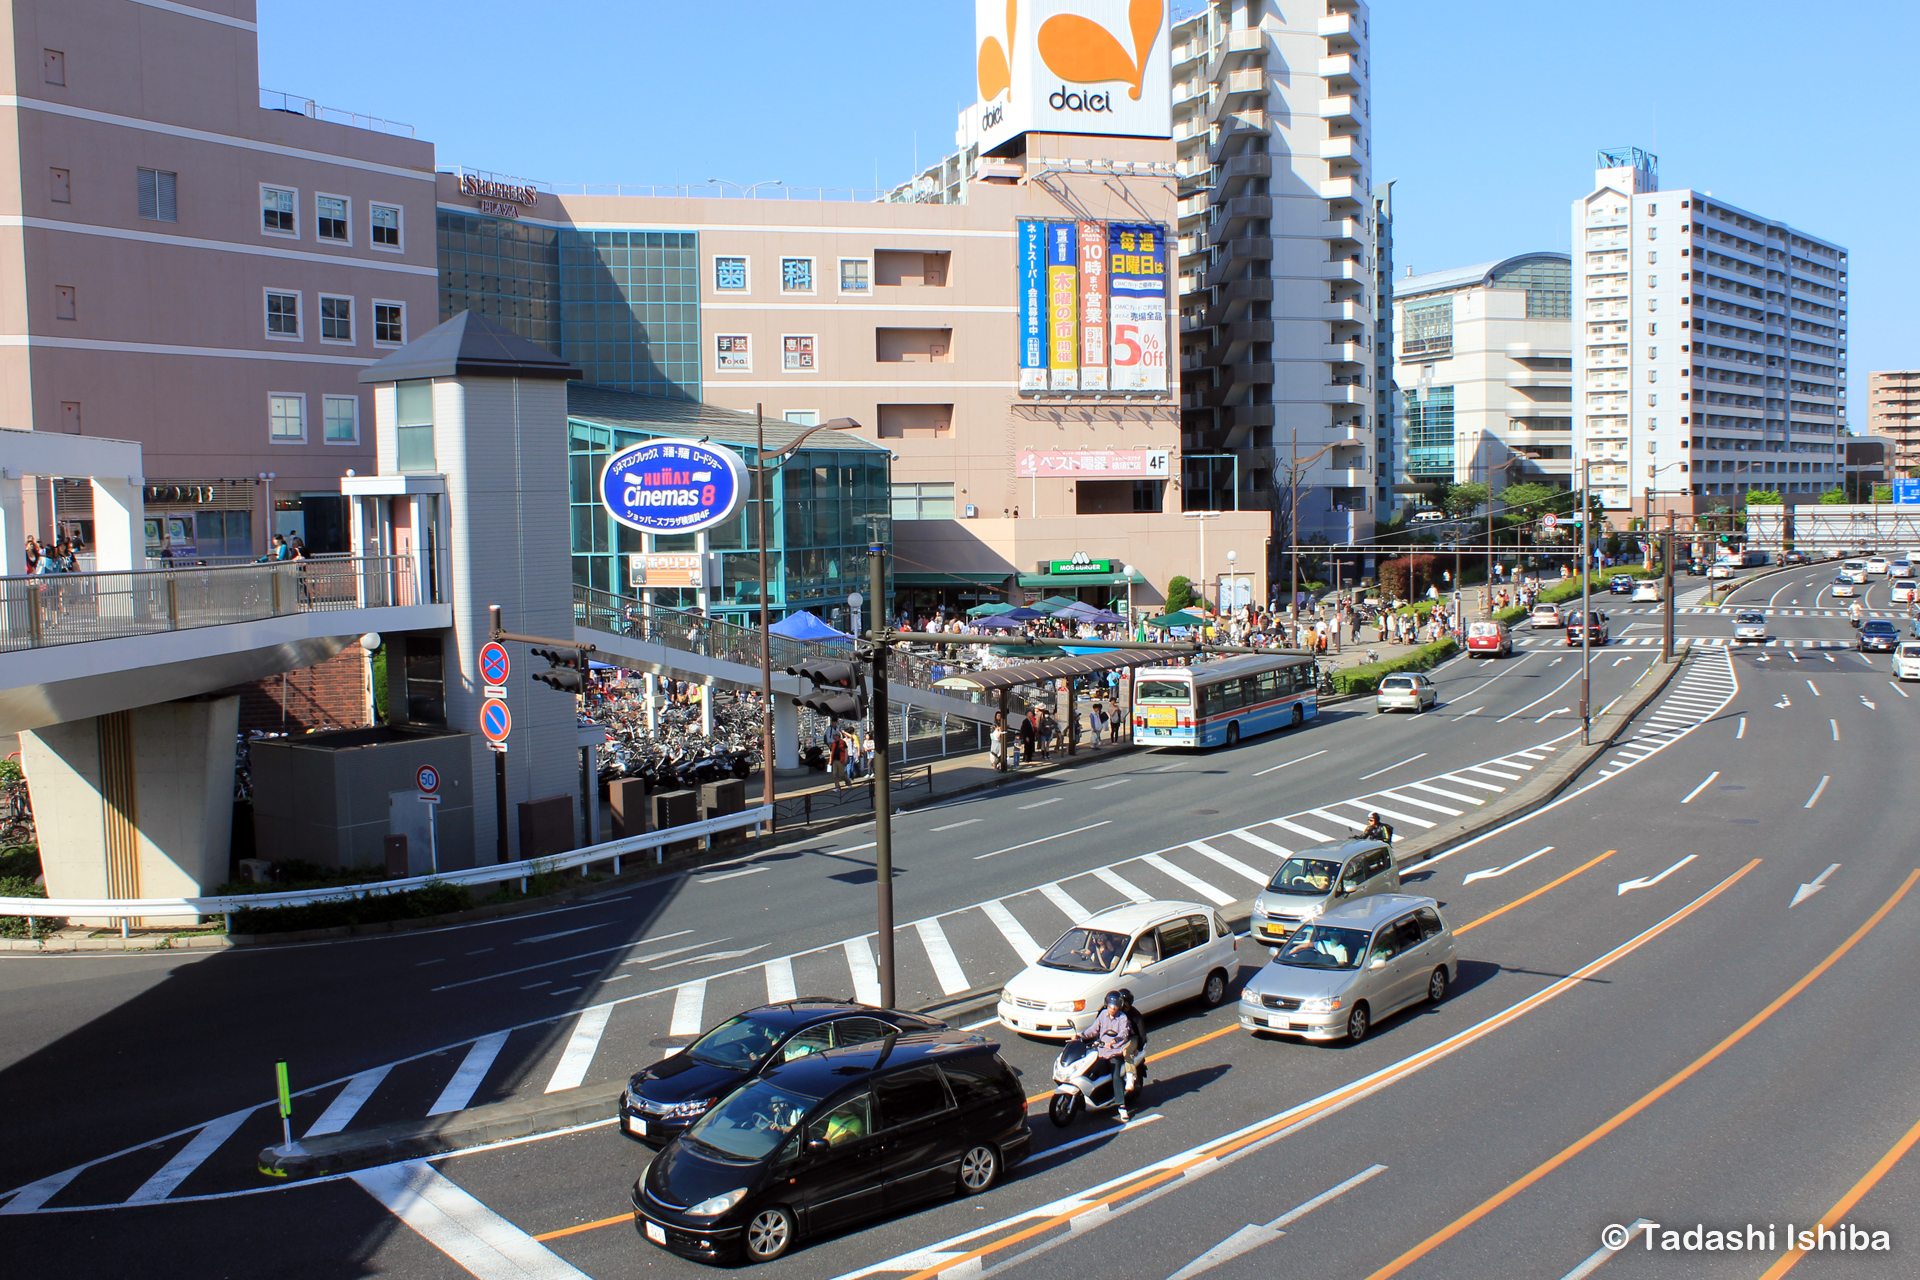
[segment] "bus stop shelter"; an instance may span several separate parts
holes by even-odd
[[[1123,672],[1114,712],[1126,727],[1126,740],[1132,740],[1134,668],[1164,664],[1182,657],[1178,652],[1147,650],[1107,650],[1003,667],[950,674],[936,682],[936,687],[997,695],[998,711],[1004,716],[1008,711],[1012,691],[1023,686],[1048,686],[1055,692],[1055,714],[1064,727],[1073,724],[1071,695],[1061,684],[1076,677]],[[1074,732],[1069,728],[1069,752],[1073,750]]]

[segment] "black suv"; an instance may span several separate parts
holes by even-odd
[[[1029,1153],[1024,1092],[993,1041],[975,1032],[891,1036],[847,1049],[831,1049],[777,1064],[731,1094],[658,1154],[632,1190],[636,1229],[643,1238],[674,1253],[698,1260],[770,1261],[785,1254],[801,1234],[819,1234],[938,1195],[983,1193]]]
[[[619,1119],[622,1132],[658,1148],[682,1132],[726,1094],[772,1067],[808,1054],[875,1041],[891,1034],[943,1031],[947,1024],[912,1014],[838,1000],[805,998],[746,1011],[714,1027],[685,1049],[634,1074],[620,1101]]]
[[[1609,584],[1609,593],[1617,595],[1630,595],[1638,582],[1632,575],[1619,574],[1612,577]]]

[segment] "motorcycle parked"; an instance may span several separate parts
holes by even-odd
[[[1049,1106],[1049,1117],[1058,1128],[1070,1127],[1083,1108],[1091,1112],[1111,1111],[1123,1104],[1132,1109],[1145,1083],[1146,1067],[1144,1060],[1122,1057],[1118,1075],[1123,1087],[1117,1097],[1113,1085],[1116,1076],[1098,1056],[1096,1045],[1083,1037],[1076,1037],[1066,1042],[1052,1069],[1056,1087]]]

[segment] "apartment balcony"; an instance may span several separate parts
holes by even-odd
[[[1195,78],[1174,86],[1172,101],[1175,110],[1192,103],[1203,101],[1207,98],[1209,90],[1208,82],[1200,78]]]
[[[1234,281],[1220,288],[1212,305],[1203,313],[1201,327],[1213,327],[1230,322],[1251,303],[1272,300],[1274,292],[1273,281],[1269,278],[1251,278]]]
[[[1544,359],[1571,359],[1572,351],[1568,348],[1554,348],[1542,347],[1532,343],[1508,343],[1505,349],[1507,355],[1514,360],[1525,361]]]
[[[1362,241],[1365,237],[1365,227],[1361,221],[1351,218],[1326,219],[1322,224],[1322,234],[1331,241]]]
[[[1361,161],[1365,159],[1364,149],[1360,145],[1360,139],[1353,135],[1340,135],[1321,140],[1318,147],[1319,157],[1324,160],[1335,161]]]
[[[1270,178],[1273,172],[1272,156],[1266,154],[1234,156],[1220,166],[1215,176],[1215,181],[1222,195],[1230,195],[1237,186],[1256,178]]]
[[[1334,13],[1322,17],[1317,21],[1316,34],[1332,42],[1358,42],[1364,39],[1363,22],[1354,15],[1346,13]]]
[[[1243,321],[1218,327],[1216,344],[1201,353],[1200,361],[1203,366],[1211,368],[1231,365],[1244,355],[1249,343],[1272,342],[1274,335],[1274,324],[1270,321]]]
[[[1354,54],[1343,53],[1318,59],[1317,72],[1331,90],[1357,89],[1365,80],[1367,75],[1364,59]]]
[[[1507,417],[1517,419],[1550,418],[1570,418],[1574,410],[1570,400],[1509,400],[1503,407]]]
[[[1273,216],[1273,202],[1270,196],[1240,196],[1227,201],[1220,206],[1218,217],[1208,230],[1207,237],[1210,243],[1226,243],[1244,231],[1248,220],[1269,219]]]
[[[1374,395],[1369,389],[1355,385],[1341,385],[1336,384],[1324,387],[1320,398],[1320,402],[1337,405],[1371,405]]]
[[[1225,412],[1226,425],[1236,432],[1274,426],[1278,423],[1280,406],[1269,403],[1263,404],[1231,406]]]
[[[1319,349],[1320,358],[1336,363],[1357,364],[1366,364],[1372,354],[1357,341],[1345,343],[1334,343],[1322,344]]]
[[[1257,260],[1270,260],[1273,255],[1272,241],[1265,237],[1242,237],[1225,242],[1221,247],[1224,252],[1208,271],[1205,278],[1206,287],[1212,287],[1227,282],[1235,272],[1245,270],[1250,263]]]
[[[1340,488],[1365,488],[1372,484],[1372,472],[1362,468],[1330,468],[1312,468],[1304,478],[1309,482],[1316,485]]]
[[[1362,200],[1367,194],[1356,179],[1349,177],[1341,177],[1322,181],[1317,185],[1320,198],[1327,200]]]
[[[1506,375],[1504,379],[1505,385],[1511,388],[1552,388],[1571,389],[1571,371],[1544,371],[1524,370]]]
[[[1364,262],[1353,257],[1346,257],[1330,261],[1326,264],[1322,278],[1332,280],[1362,282],[1370,278],[1371,270]]]
[[[1322,319],[1334,322],[1368,323],[1371,319],[1368,309],[1364,304],[1352,301],[1323,303],[1319,314]]]
[[[1263,107],[1246,107],[1219,121],[1220,134],[1209,146],[1207,163],[1218,168],[1242,140],[1258,137],[1264,141],[1267,136],[1268,125],[1267,114]]]
[[[1329,95],[1321,101],[1318,112],[1320,118],[1333,125],[1357,126],[1361,124],[1364,114],[1357,97],[1351,94]]]
[[[1248,96],[1264,96],[1268,89],[1268,77],[1264,69],[1256,67],[1228,73],[1217,82],[1219,92],[1208,113],[1210,119],[1217,120],[1227,111],[1244,107]]]

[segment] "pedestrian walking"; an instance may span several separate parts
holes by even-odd
[[[840,790],[843,784],[843,777],[846,767],[846,744],[844,735],[835,734],[832,740],[830,752],[830,773],[833,779],[834,791]]]
[[[1037,735],[1036,724],[1037,711],[1030,711],[1021,719],[1018,731],[1019,752],[1022,758],[1032,758]]]

